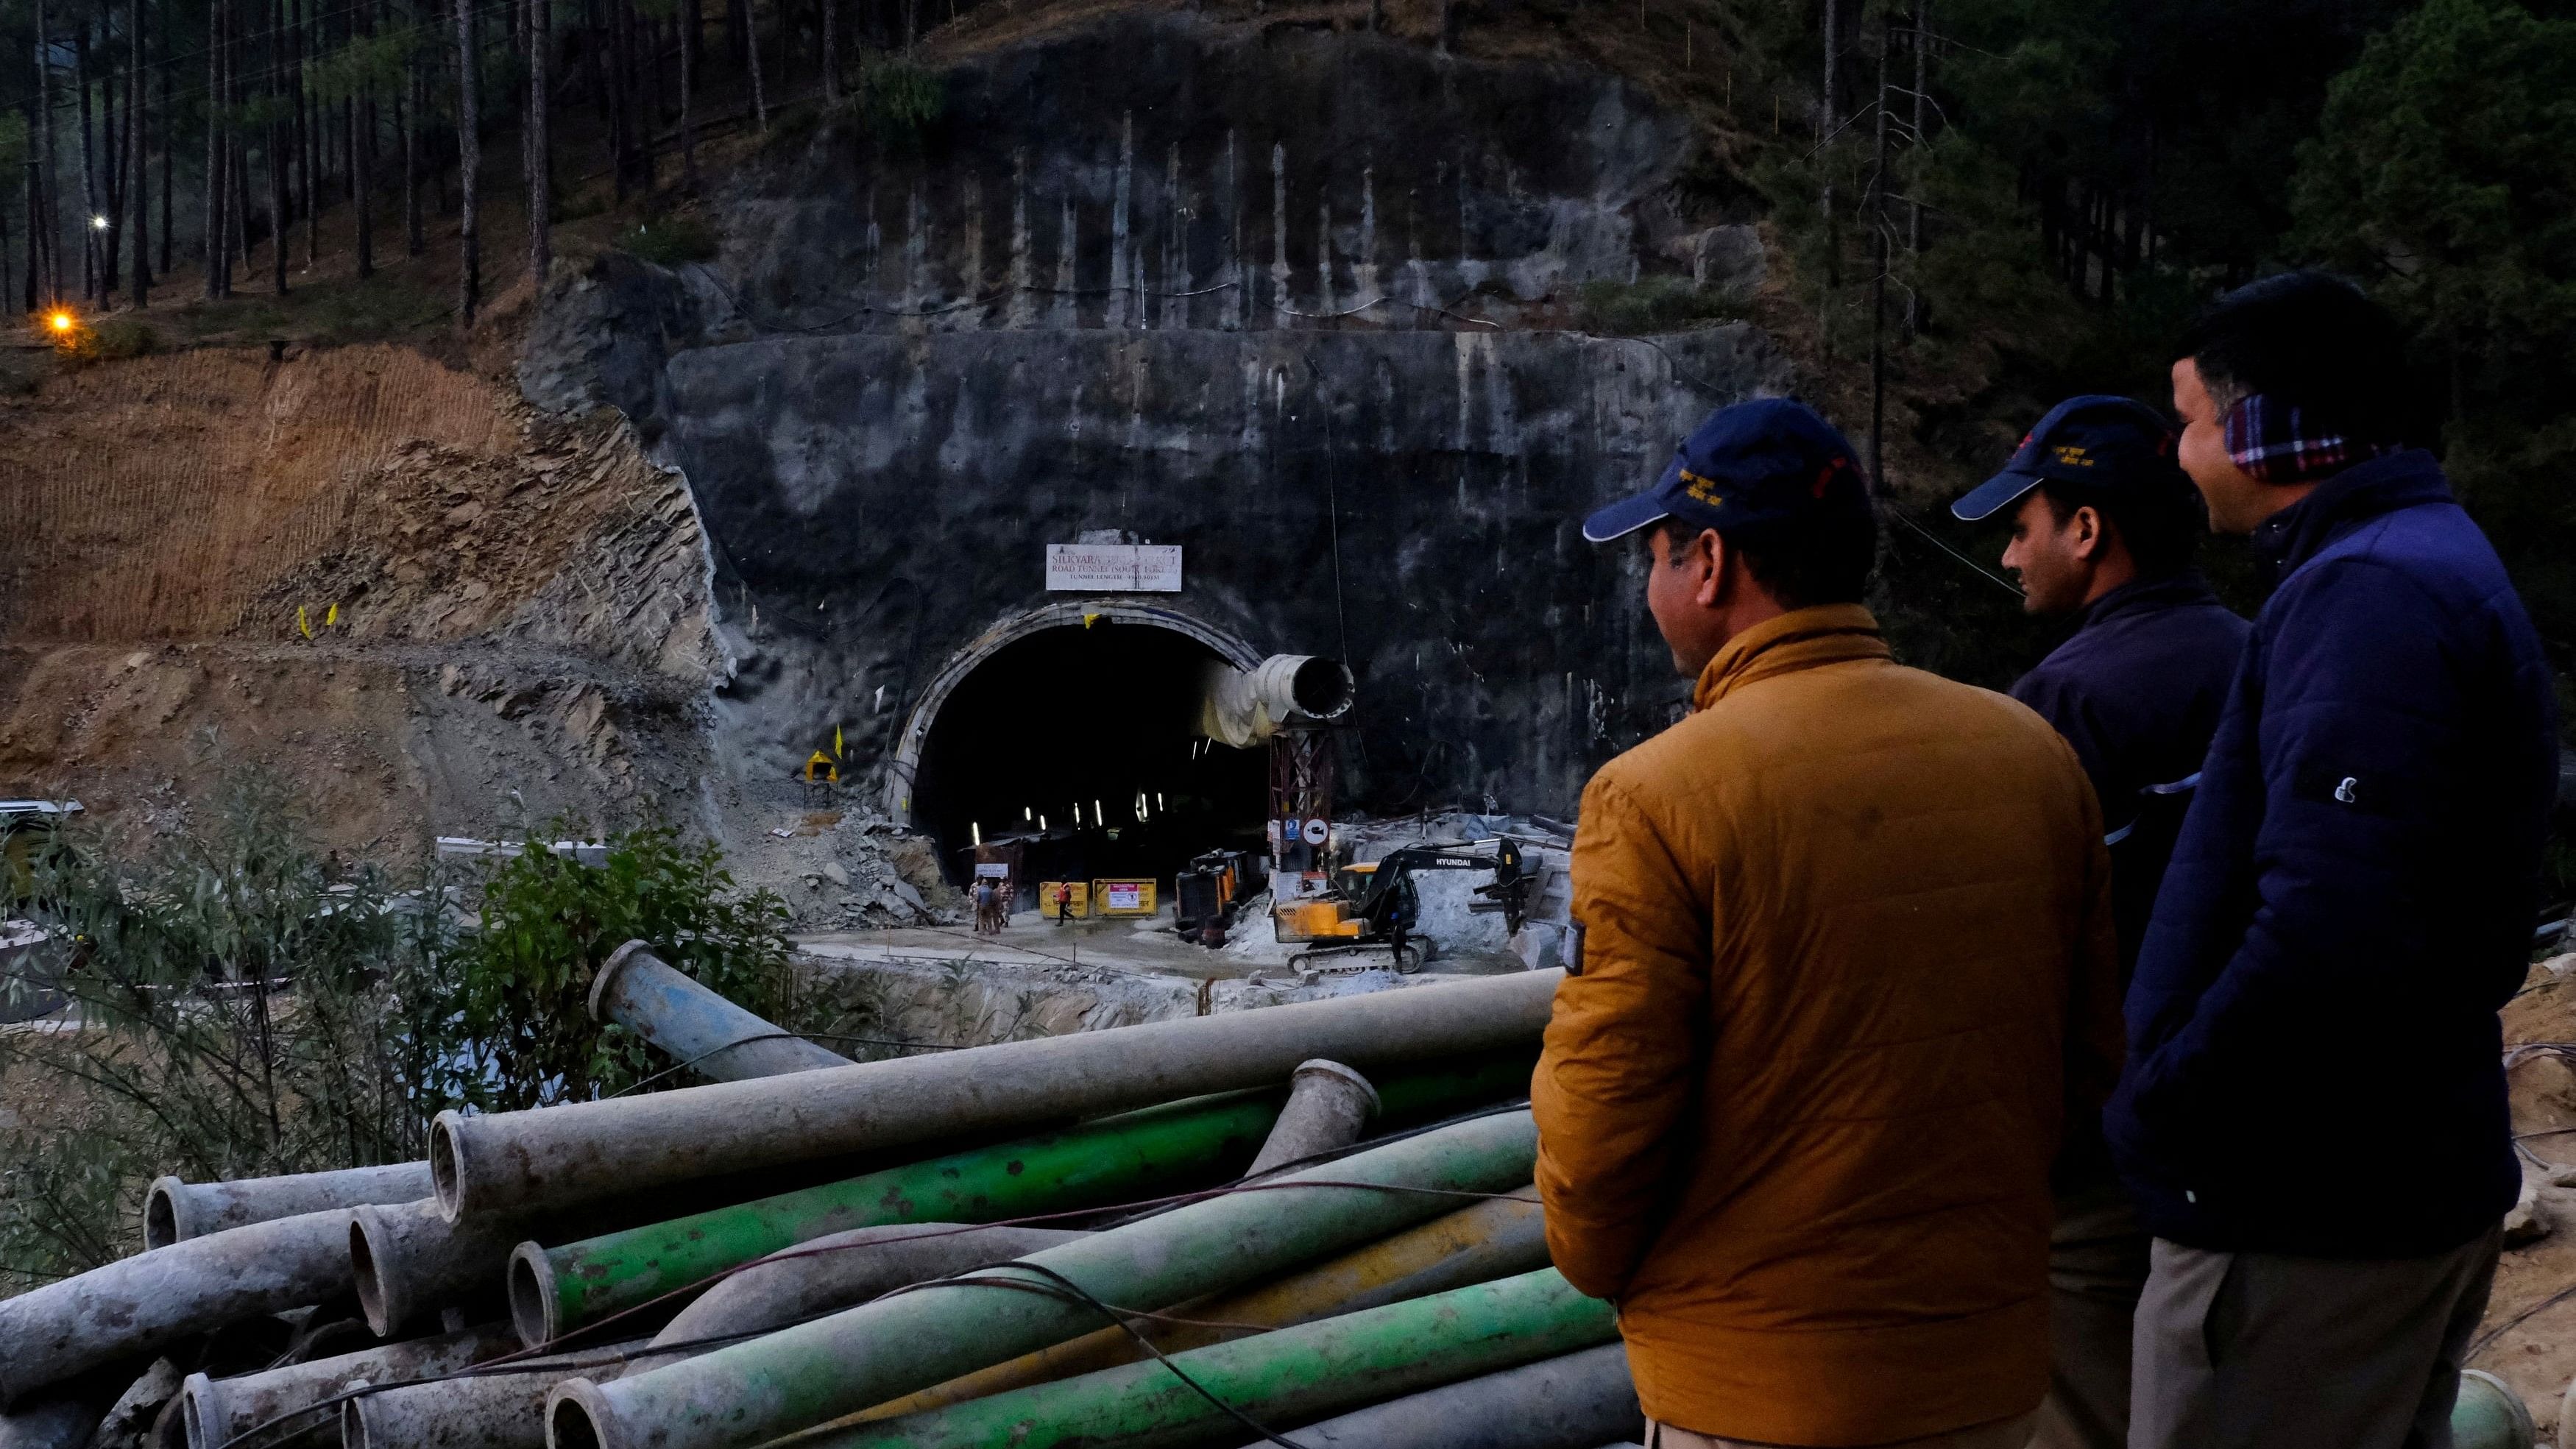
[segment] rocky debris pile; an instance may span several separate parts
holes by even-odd
[[[819,793],[808,799],[792,799],[780,792],[751,820],[766,827],[727,838],[728,863],[738,883],[775,890],[788,905],[792,931],[822,931],[901,926],[951,926],[966,923],[967,907],[961,892],[947,883],[939,867],[935,841],[875,812]]]

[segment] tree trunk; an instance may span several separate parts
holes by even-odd
[[[471,327],[480,301],[478,194],[480,165],[479,112],[472,0],[454,0],[458,77],[458,113],[457,122],[461,198],[459,315],[461,326]]]
[[[698,46],[697,32],[700,27],[699,0],[681,0],[680,12],[685,33],[680,52],[680,88],[679,137],[683,162],[682,183],[685,190],[694,196],[700,186],[694,151],[693,100],[695,56]]]
[[[160,186],[161,211],[157,260],[160,275],[167,278],[172,271],[174,194],[173,174],[176,128],[171,102],[174,62],[165,33],[161,62],[158,68],[159,83]]]
[[[425,95],[419,60],[416,53],[405,60],[405,89],[397,99],[397,124],[400,130],[403,155],[403,218],[407,256],[419,257],[425,249],[425,232],[419,185],[419,132],[423,122],[422,108]]]
[[[759,132],[765,135],[767,130],[767,112],[755,13],[752,0],[739,0],[744,18],[748,43],[749,73],[752,89],[756,122]],[[910,48],[910,31],[908,23],[906,48],[908,55]]]
[[[530,241],[530,274],[534,290],[541,294],[551,268],[551,157],[549,123],[550,0],[529,0],[528,86],[525,123],[527,166],[527,222]]]
[[[287,272],[285,151],[293,138],[292,109],[284,105],[286,86],[301,87],[290,61],[294,43],[287,0],[279,0],[264,17],[272,29],[267,47],[271,120],[267,129],[265,165],[271,231],[273,292],[282,299],[288,292]],[[312,198],[312,176],[306,173],[308,212]]]
[[[223,126],[220,115],[224,102],[222,54],[224,47],[224,0],[209,0],[208,60],[204,221],[204,293],[209,300],[228,295],[224,207],[225,194]]]
[[[1823,173],[1821,193],[1821,214],[1830,246],[1834,207],[1834,181],[1830,157],[1826,154],[1837,123],[1835,86],[1839,55],[1838,13],[1840,0],[1824,0],[1823,23],[1823,53],[1818,130],[1819,163]],[[1829,273],[1835,262],[1828,260]]]
[[[74,35],[74,61],[80,148],[82,207],[78,230],[84,241],[82,252],[82,295],[85,301],[102,296],[98,271],[102,238],[95,223],[100,214],[96,160],[92,136],[93,118],[88,70],[89,24],[84,17]]]
[[[840,67],[837,22],[839,6],[838,0],[818,0],[821,13],[820,23],[822,58],[823,93],[826,105],[837,105],[841,99]]]
[[[325,52],[318,0],[298,0],[294,48],[294,91],[296,98],[296,128],[291,149],[295,167],[302,175],[307,272],[319,265],[319,218],[327,199],[327,105],[309,82],[310,64]]]
[[[655,142],[664,109],[664,101],[660,60],[661,31],[659,21],[645,16],[633,8],[632,0],[620,0],[629,6],[631,27],[638,32],[638,58],[642,79],[639,113],[641,117],[638,151],[642,184],[648,192],[658,184]]]
[[[127,155],[131,165],[131,256],[129,278],[131,305],[138,311],[148,306],[151,275],[148,253],[148,158],[145,140],[145,112],[142,102],[146,72],[143,0],[129,0],[129,78],[126,90]]]
[[[361,281],[373,277],[372,180],[376,164],[377,116],[371,74],[361,82],[361,96],[356,103],[352,142],[351,178],[355,219],[355,274]],[[373,40],[376,28],[374,7],[371,0],[360,7],[359,20],[367,39]]]
[[[102,261],[100,296],[101,305],[112,304],[122,276],[122,247],[128,214],[125,208],[127,168],[124,134],[128,128],[120,108],[122,100],[115,67],[109,65],[102,74],[101,87],[102,215],[108,224],[101,237]],[[113,46],[112,7],[101,10],[100,43],[108,48]]]

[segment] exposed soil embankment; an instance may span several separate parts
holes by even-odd
[[[12,526],[0,534],[0,793],[75,794],[106,817],[173,824],[210,780],[235,765],[261,765],[290,779],[316,808],[316,825],[337,846],[403,851],[434,833],[485,833],[566,809],[596,822],[692,811],[703,764],[700,702],[720,668],[709,628],[703,542],[685,489],[647,461],[617,418],[542,419],[505,387],[405,347],[367,346],[269,356],[265,349],[209,350],[102,366],[59,378],[0,412],[0,494]]]

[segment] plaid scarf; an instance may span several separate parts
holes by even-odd
[[[2263,482],[2291,484],[2322,478],[2385,450],[2330,431],[2311,436],[2304,410],[2259,393],[2245,397],[2228,411],[2224,424],[2225,444],[2232,459],[2242,471]]]

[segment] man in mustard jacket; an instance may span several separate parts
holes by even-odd
[[[1615,1303],[1653,1444],[2021,1448],[2048,1383],[2049,1167],[2069,1110],[2093,1111],[2116,1077],[2121,1039],[2115,941],[2099,806],[2073,752],[2043,719],[2010,699],[1895,664],[1862,598],[1877,534],[1867,488],[1845,439],[1802,404],[1772,399],[1723,408],[1692,434],[1653,491],[1594,513],[1584,530],[1595,543],[1645,532],[1648,609],[1696,691],[1693,715],[1605,766],[1586,788],[1572,865],[1581,959],[1560,988],[1533,1089],[1550,1250],[1570,1282]]]

